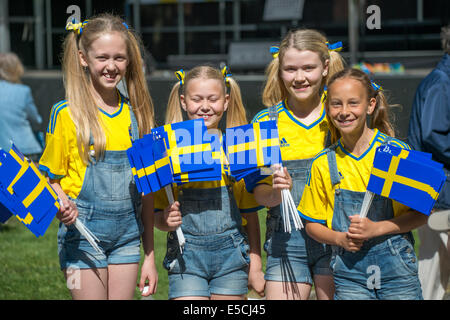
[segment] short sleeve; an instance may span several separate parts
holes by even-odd
[[[154,193],[154,210],[155,212],[162,211],[169,205],[168,199],[164,188],[163,188]]]
[[[39,169],[47,173],[50,178],[55,179],[60,179],[67,175],[69,155],[68,147],[68,143],[65,130],[68,127],[61,122],[63,122],[62,117],[57,117],[52,130],[46,132],[46,145],[40,160],[39,163]]]
[[[327,222],[327,197],[325,191],[326,190],[319,170],[315,163],[313,162],[308,180],[304,190],[302,196],[301,200],[297,209],[301,217],[302,217],[309,221],[316,222],[324,224]]]
[[[255,212],[259,210],[264,208],[264,206],[259,205],[254,198],[253,194],[247,191],[246,187],[245,189],[245,184],[243,180],[239,180],[241,181],[236,182],[233,187],[234,196],[235,196],[238,207],[241,213],[244,213]]]

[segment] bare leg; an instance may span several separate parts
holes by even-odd
[[[134,296],[137,280],[139,265],[138,263],[132,263],[128,264],[113,264],[108,266],[108,299],[113,300],[132,300]]]
[[[334,284],[333,276],[329,275],[315,275],[314,278],[315,289],[316,295],[318,300],[332,300],[333,298],[335,289]]]
[[[245,296],[246,295],[228,295],[212,294],[211,296],[211,300],[244,300]]]
[[[67,283],[69,289],[74,300],[106,300],[108,297],[107,281],[108,277],[107,268],[91,269],[74,269],[70,268],[63,270]]]
[[[266,281],[266,300],[307,300],[309,297],[312,285],[307,283],[284,282],[272,281]]]

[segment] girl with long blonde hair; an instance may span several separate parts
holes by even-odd
[[[108,14],[102,14],[80,23],[69,23],[66,27],[69,32],[64,41],[63,70],[66,98],[53,106],[46,136],[46,147],[40,161],[40,169],[46,172],[63,205],[57,216],[61,221],[58,233],[58,249],[61,267],[68,281],[76,274],[79,285],[69,287],[73,299],[132,299],[135,291],[140,258],[140,238],[142,234],[145,255],[139,286],[142,291],[147,280],[150,286],[147,294],[153,294],[156,288],[157,278],[153,248],[153,195],[141,197],[133,180],[126,152],[131,145],[131,141],[149,133],[154,124],[153,106],[144,75],[140,40],[121,18]],[[87,241],[73,226],[75,219],[80,219],[99,240],[100,253],[94,250]],[[125,81],[127,97],[116,88],[120,81]]]
[[[308,174],[310,164],[314,156],[329,143],[329,131],[324,104],[325,88],[329,76],[343,68],[344,63],[338,51],[342,48],[342,44],[330,44],[325,36],[316,30],[308,29],[290,30],[278,47],[272,47],[271,51],[274,58],[266,69],[266,81],[263,93],[263,102],[268,108],[261,111],[254,117],[253,122],[277,119],[283,165],[287,169],[293,180],[292,195],[296,206],[300,201]],[[314,282],[317,299],[331,299],[333,295],[333,283],[329,263],[331,252],[330,247],[321,244],[310,238],[304,229],[294,230],[290,233],[285,232],[279,206],[270,195],[273,191],[269,181],[265,179],[253,189],[257,203],[269,207],[266,223],[266,241],[264,247],[267,253],[266,276],[266,299],[309,299],[311,288]]]
[[[259,223],[256,211],[261,208],[255,201],[252,195],[246,191],[244,181],[235,182],[228,173],[227,162],[223,150],[221,150],[222,176],[221,181],[190,182],[174,188],[175,202],[170,206],[164,192],[157,192],[155,196],[155,225],[162,230],[169,231],[166,256],[163,263],[169,274],[169,299],[242,299],[250,286],[259,294],[264,296],[264,276],[262,270],[260,251]],[[221,119],[226,116],[225,128],[247,124],[247,120],[238,84],[230,75],[226,67],[222,71],[208,66],[197,66],[185,74],[179,70],[180,80],[173,87],[169,100],[165,123],[172,123],[190,119],[203,119],[210,133],[218,134],[217,139],[221,139],[219,131]],[[182,254],[178,248],[175,230],[179,225],[186,237],[186,243]],[[244,232],[241,227],[243,219],[247,221]]]

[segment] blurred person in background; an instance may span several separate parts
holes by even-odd
[[[450,272],[449,236],[448,231],[450,222],[448,218],[450,206],[450,84],[450,25],[441,29],[441,38],[444,55],[434,70],[422,81],[417,89],[413,104],[409,126],[408,141],[413,149],[433,154],[432,159],[443,164],[447,178],[434,207],[434,211],[431,215],[427,224],[418,229],[420,241],[419,258],[419,276],[423,290],[424,300],[442,300],[446,293]]]
[[[18,56],[14,53],[0,53],[0,148],[9,151],[12,141],[21,152],[31,160],[37,163],[42,152],[42,148],[33,131],[33,127],[35,128],[42,124],[42,119],[38,112],[33,99],[30,87],[26,85],[22,84],[20,80],[24,73],[24,68]]]

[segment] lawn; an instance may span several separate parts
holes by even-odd
[[[56,218],[43,237],[37,238],[16,219],[12,217],[6,225],[1,225],[0,238],[0,300],[9,299],[35,299],[40,300],[55,299],[59,300],[72,299],[66,285],[65,278],[59,268],[59,263],[57,251],[57,238],[58,222]],[[155,254],[159,280],[157,293],[152,297],[156,300],[166,300],[168,296],[168,282],[167,271],[163,268],[162,264],[166,251],[166,233],[155,229]],[[265,235],[265,210],[261,210],[259,214],[261,227],[261,234]],[[135,299],[140,299],[140,293],[136,288]],[[265,261],[265,251],[262,259]],[[143,258],[143,250],[141,255]]]
[[[11,218],[6,225],[3,225],[0,234],[0,300],[9,299],[65,300],[71,298],[63,275],[59,268],[56,236],[59,222],[55,219],[43,237],[37,238],[22,225],[17,219]],[[155,255],[159,278],[157,293],[152,298],[156,300],[166,300],[168,296],[168,284],[167,271],[161,266],[166,250],[166,233],[155,229]],[[265,209],[258,212],[263,242],[265,235]],[[415,230],[413,233],[416,239],[416,254],[418,246],[417,235]],[[266,255],[263,250],[263,267],[265,268]],[[138,290],[136,288],[135,299],[141,298]]]

